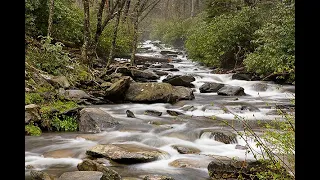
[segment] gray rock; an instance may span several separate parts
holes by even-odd
[[[121,78],[119,78],[121,79],[111,85],[112,86],[107,89],[106,88],[105,94],[105,98],[110,100],[115,101],[123,100],[124,96],[124,94],[127,90],[129,87],[130,82],[130,78],[129,76],[125,76]]]
[[[66,172],[61,175],[58,180],[98,180],[102,179],[103,174],[102,172],[92,171],[75,171],[73,172]]]
[[[168,155],[169,154],[165,152],[152,147],[139,145],[135,144],[110,144],[106,145],[97,145],[90,149],[86,151],[86,154],[90,156],[97,157],[105,157],[110,159],[116,162],[126,164],[140,163],[154,161],[158,159],[162,156],[164,155]]]
[[[202,130],[201,134],[200,132],[200,137],[205,133],[209,133],[209,138],[211,138],[217,141],[227,144],[237,143],[236,134],[231,132],[231,131],[226,130],[210,129],[204,129],[206,130]]]
[[[170,115],[173,116],[183,115],[183,113],[176,111],[170,110],[165,111]]]
[[[143,176],[143,180],[174,180],[174,178],[162,175],[152,174],[154,175],[145,175]]]
[[[129,110],[126,111],[127,117],[135,118],[135,116],[133,112]]]
[[[187,146],[183,145],[172,145],[173,148],[177,150],[180,154],[199,154],[200,152],[200,150],[194,147]]]
[[[79,126],[79,131],[82,132],[89,132],[98,133],[107,128],[110,128],[115,126],[119,124],[119,122],[117,121],[110,115],[104,111],[98,108],[85,108],[80,111]]]
[[[36,122],[41,120],[40,111],[40,107],[38,105],[34,104],[30,104],[25,106],[25,124],[27,124],[31,121]]]
[[[69,82],[65,76],[57,76],[49,78],[46,80],[53,86],[57,88],[61,87],[64,88],[68,88],[70,87],[70,83]]]
[[[87,93],[82,90],[66,90],[64,94],[66,98],[73,100],[87,99],[91,98],[91,96],[87,94]]]
[[[202,160],[204,159],[198,160],[194,159],[180,158],[182,159],[177,159],[169,163],[169,165],[174,167],[181,168],[206,168],[210,162],[210,160]]]
[[[178,75],[170,76],[170,74],[167,78],[163,79],[162,83],[163,82],[165,82],[170,84],[174,86],[179,86],[190,87],[194,87],[194,86],[191,82],[195,81],[195,78],[193,76],[187,75]]]
[[[217,93],[218,95],[231,96],[241,96],[246,95],[244,91],[244,88],[243,88],[239,86],[235,86],[225,85],[225,86],[218,90]]]
[[[147,110],[143,113],[147,115],[160,116],[162,115],[162,112],[157,111],[153,110]]]
[[[236,73],[232,75],[232,79],[243,80],[250,81],[252,77],[252,75],[245,73]]]
[[[168,74],[168,73],[163,71],[153,70],[153,72],[154,72],[159,76],[169,75]]]
[[[49,174],[42,171],[31,170],[30,173],[31,179],[34,180],[53,180],[53,177],[49,177],[51,176]]]
[[[114,171],[114,170],[107,167],[97,161],[92,160],[88,159],[84,159],[83,162],[79,163],[77,166],[78,170],[81,171],[87,171],[85,172],[92,171],[98,171],[102,173],[103,174],[101,180],[120,180],[122,179],[118,172]]]
[[[143,71],[135,69],[133,69],[132,68],[131,73],[133,79],[139,78],[143,78],[145,79],[154,80],[159,79],[159,76],[153,72],[149,70],[145,70]]]
[[[268,88],[268,84],[264,83],[258,83],[256,84],[255,84],[252,86],[255,91],[263,92],[267,90]]]
[[[199,89],[201,93],[207,93],[216,92],[223,87],[224,87],[224,84],[211,82],[206,82],[208,83],[203,84]]]

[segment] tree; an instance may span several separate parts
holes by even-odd
[[[89,0],[83,0],[84,16],[84,43],[82,49],[82,57],[84,62],[88,64],[88,50],[91,37],[90,28],[90,17],[89,4]]]
[[[122,10],[125,4],[126,0],[122,0],[122,2],[121,2],[119,7],[118,8],[117,14],[116,17],[116,22],[114,26],[114,28],[111,47],[109,54],[107,65],[108,67],[113,59],[113,54],[116,44],[117,34],[120,21],[121,13]]]
[[[160,1],[161,0],[137,0],[136,4],[134,5],[133,12],[133,27],[134,31],[133,33],[132,50],[132,54],[130,59],[131,65],[134,65],[135,63],[135,55],[137,47],[138,35],[138,26],[139,24],[151,11]]]
[[[52,22],[54,11],[54,0],[50,0],[49,12],[48,25],[47,36],[49,37],[51,36]]]

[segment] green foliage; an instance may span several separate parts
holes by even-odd
[[[36,104],[43,103],[44,101],[43,97],[40,97],[42,96],[38,93],[25,93],[25,104]]]
[[[116,44],[115,50],[114,53],[115,56],[120,55],[127,55],[130,51],[131,53],[132,39],[132,32],[129,31],[128,28],[131,28],[131,25],[120,23],[118,29]],[[105,28],[99,40],[97,50],[98,53],[108,55],[111,47],[114,28],[115,20],[112,20]]]
[[[260,29],[255,32],[257,38],[253,41],[257,47],[253,53],[247,55],[244,63],[248,70],[254,71],[259,74],[268,75],[272,73],[289,73],[291,77],[291,80],[294,80],[295,75],[294,71],[295,67],[295,26],[294,15],[295,13],[294,4],[286,5],[282,3],[278,3],[271,11],[270,14],[272,14],[270,21],[264,24]]]
[[[37,46],[31,46],[27,48],[26,55],[26,61],[31,62],[31,64],[35,65],[35,67],[42,70],[54,75],[58,75],[66,73],[69,69],[66,69],[65,65],[70,63],[70,59],[67,52],[62,51],[62,49],[64,45],[60,42],[54,43],[56,44],[51,44],[51,42],[52,38],[48,37],[42,37],[41,44],[41,48],[35,47]]]
[[[188,38],[186,42],[186,46],[188,53],[189,57],[193,59],[201,62],[205,64],[210,65],[224,67],[234,67],[236,60],[239,64],[243,58],[245,53],[252,51],[253,47],[251,42],[250,42],[253,38],[253,33],[259,28],[260,24],[258,21],[258,12],[256,8],[249,8],[245,7],[238,11],[233,13],[227,14],[223,14],[212,19],[211,23],[204,23],[199,26]]]
[[[54,109],[60,111],[58,112],[63,112],[70,109],[78,107],[77,103],[76,103],[73,101],[65,101],[57,100],[52,102],[51,102],[42,106],[40,110],[42,114],[51,113],[49,112],[53,110]]]
[[[60,40],[71,41],[77,43],[82,42],[83,36],[82,29],[83,31],[83,13],[81,8],[76,7],[74,2],[70,0],[55,0],[53,20],[53,27],[52,37],[56,38]],[[26,22],[25,20],[26,28],[26,34],[33,36],[43,35],[47,35],[48,22],[49,10],[49,6],[50,0],[25,0],[25,8]]]
[[[206,20],[210,21],[213,18],[220,15],[224,14],[231,13],[241,8],[241,5],[243,5],[242,0],[207,0],[206,3],[206,12],[208,15],[206,19]]]
[[[203,13],[193,18],[188,18],[183,20],[181,19],[173,19],[169,20],[157,19],[152,23],[152,29],[150,36],[151,39],[164,41],[164,43],[172,45],[176,47],[180,47],[184,46],[184,43],[187,38],[188,34],[200,23],[202,22],[202,19],[204,15]]]
[[[56,116],[52,119],[51,123],[54,128],[58,131],[76,131],[78,128],[78,123],[75,117],[67,116],[62,115],[62,120],[61,120]]]
[[[36,136],[40,136],[41,134],[41,129],[38,127],[32,124],[29,124],[25,126],[25,132],[27,135]]]

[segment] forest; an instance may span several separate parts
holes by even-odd
[[[26,177],[30,179],[102,179],[109,180],[128,179],[160,180],[183,179],[187,180],[224,179],[295,179],[295,97],[295,0],[25,0],[25,127],[26,149]],[[41,137],[48,138],[53,142],[50,147]],[[46,158],[54,159],[47,165]],[[137,168],[135,173],[129,168]],[[59,142],[57,136],[63,139]]]

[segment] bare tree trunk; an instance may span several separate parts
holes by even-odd
[[[51,35],[52,25],[54,10],[54,0],[50,0],[49,15],[48,21],[48,25],[47,36],[50,37]]]
[[[116,44],[117,34],[120,21],[121,13],[123,7],[122,5],[118,11],[116,18],[116,23],[114,27],[112,42],[111,48],[109,54],[107,65],[108,67],[111,63],[111,62],[113,59],[114,52]]]
[[[84,43],[82,49],[82,55],[83,61],[88,64],[89,64],[88,59],[88,51],[90,40],[90,23],[89,16],[90,18],[89,5],[89,0],[83,0],[84,12]]]
[[[194,17],[194,0],[191,0],[191,17]]]
[[[130,8],[131,0],[126,0],[126,6],[124,11],[124,15],[122,20],[123,24],[125,22],[128,15],[128,13]]]
[[[138,25],[139,21],[138,23],[139,18],[138,15],[135,17],[134,26],[133,38],[132,49],[132,53],[130,61],[131,65],[134,66],[135,64],[135,56],[137,47],[138,33]]]

